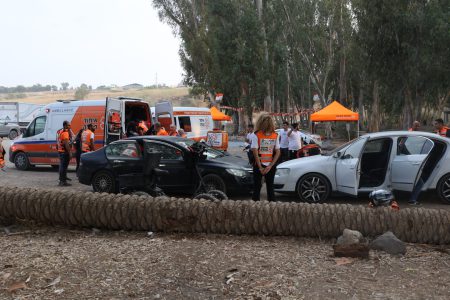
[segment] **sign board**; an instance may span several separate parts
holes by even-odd
[[[221,132],[208,132],[207,135],[207,144],[212,147],[221,147],[222,145],[223,137],[223,133]]]

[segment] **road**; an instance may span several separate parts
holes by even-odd
[[[76,178],[74,167],[69,167],[68,176],[73,179],[71,182],[72,186],[68,187],[58,187],[58,172],[48,166],[38,166],[29,171],[21,171],[16,169],[13,164],[9,162],[7,152],[7,165],[4,172],[0,172],[0,186],[7,186],[26,187],[76,191],[83,192],[92,191],[92,187],[80,184]],[[450,210],[450,205],[446,205],[441,203],[437,195],[433,192],[428,192],[421,195],[420,200],[424,207],[431,208],[436,208]],[[367,195],[356,198],[345,196],[333,196],[328,203],[348,203],[356,205],[366,205],[368,201]],[[241,147],[242,143],[236,142],[231,142],[229,152],[233,155],[245,156]],[[409,193],[396,194],[397,200],[401,208],[409,207],[407,203]],[[289,195],[277,194],[277,200],[285,202],[298,201],[294,195]],[[231,198],[235,200],[250,200],[251,196],[239,196]],[[8,152],[10,141],[5,139],[2,144],[6,151]],[[261,199],[266,199],[265,185],[263,186],[261,194]]]

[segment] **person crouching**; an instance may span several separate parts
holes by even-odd
[[[262,185],[262,177],[266,178],[265,179],[267,191],[267,196],[269,201],[275,201],[274,186],[273,186],[276,169],[276,163],[280,156],[280,148],[278,135],[275,131],[275,127],[273,119],[267,114],[263,114],[257,120],[254,134],[251,137],[251,148],[254,158],[253,168],[254,184],[254,189],[252,198],[255,202],[260,200],[260,192]]]

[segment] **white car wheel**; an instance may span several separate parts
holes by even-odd
[[[300,178],[297,184],[296,192],[301,201],[312,203],[318,203],[325,202],[328,198],[330,194],[331,190],[330,185],[327,179],[322,175],[314,173],[310,173],[312,174],[307,174]]]

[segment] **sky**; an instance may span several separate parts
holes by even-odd
[[[0,0],[0,86],[32,85],[37,83],[61,86],[61,82],[67,82],[72,86],[78,86],[82,83],[94,86],[116,84],[120,86],[132,83],[148,85],[164,83],[171,86],[181,82],[183,72],[178,54],[180,42],[173,34],[169,25],[161,22],[151,0]]]

